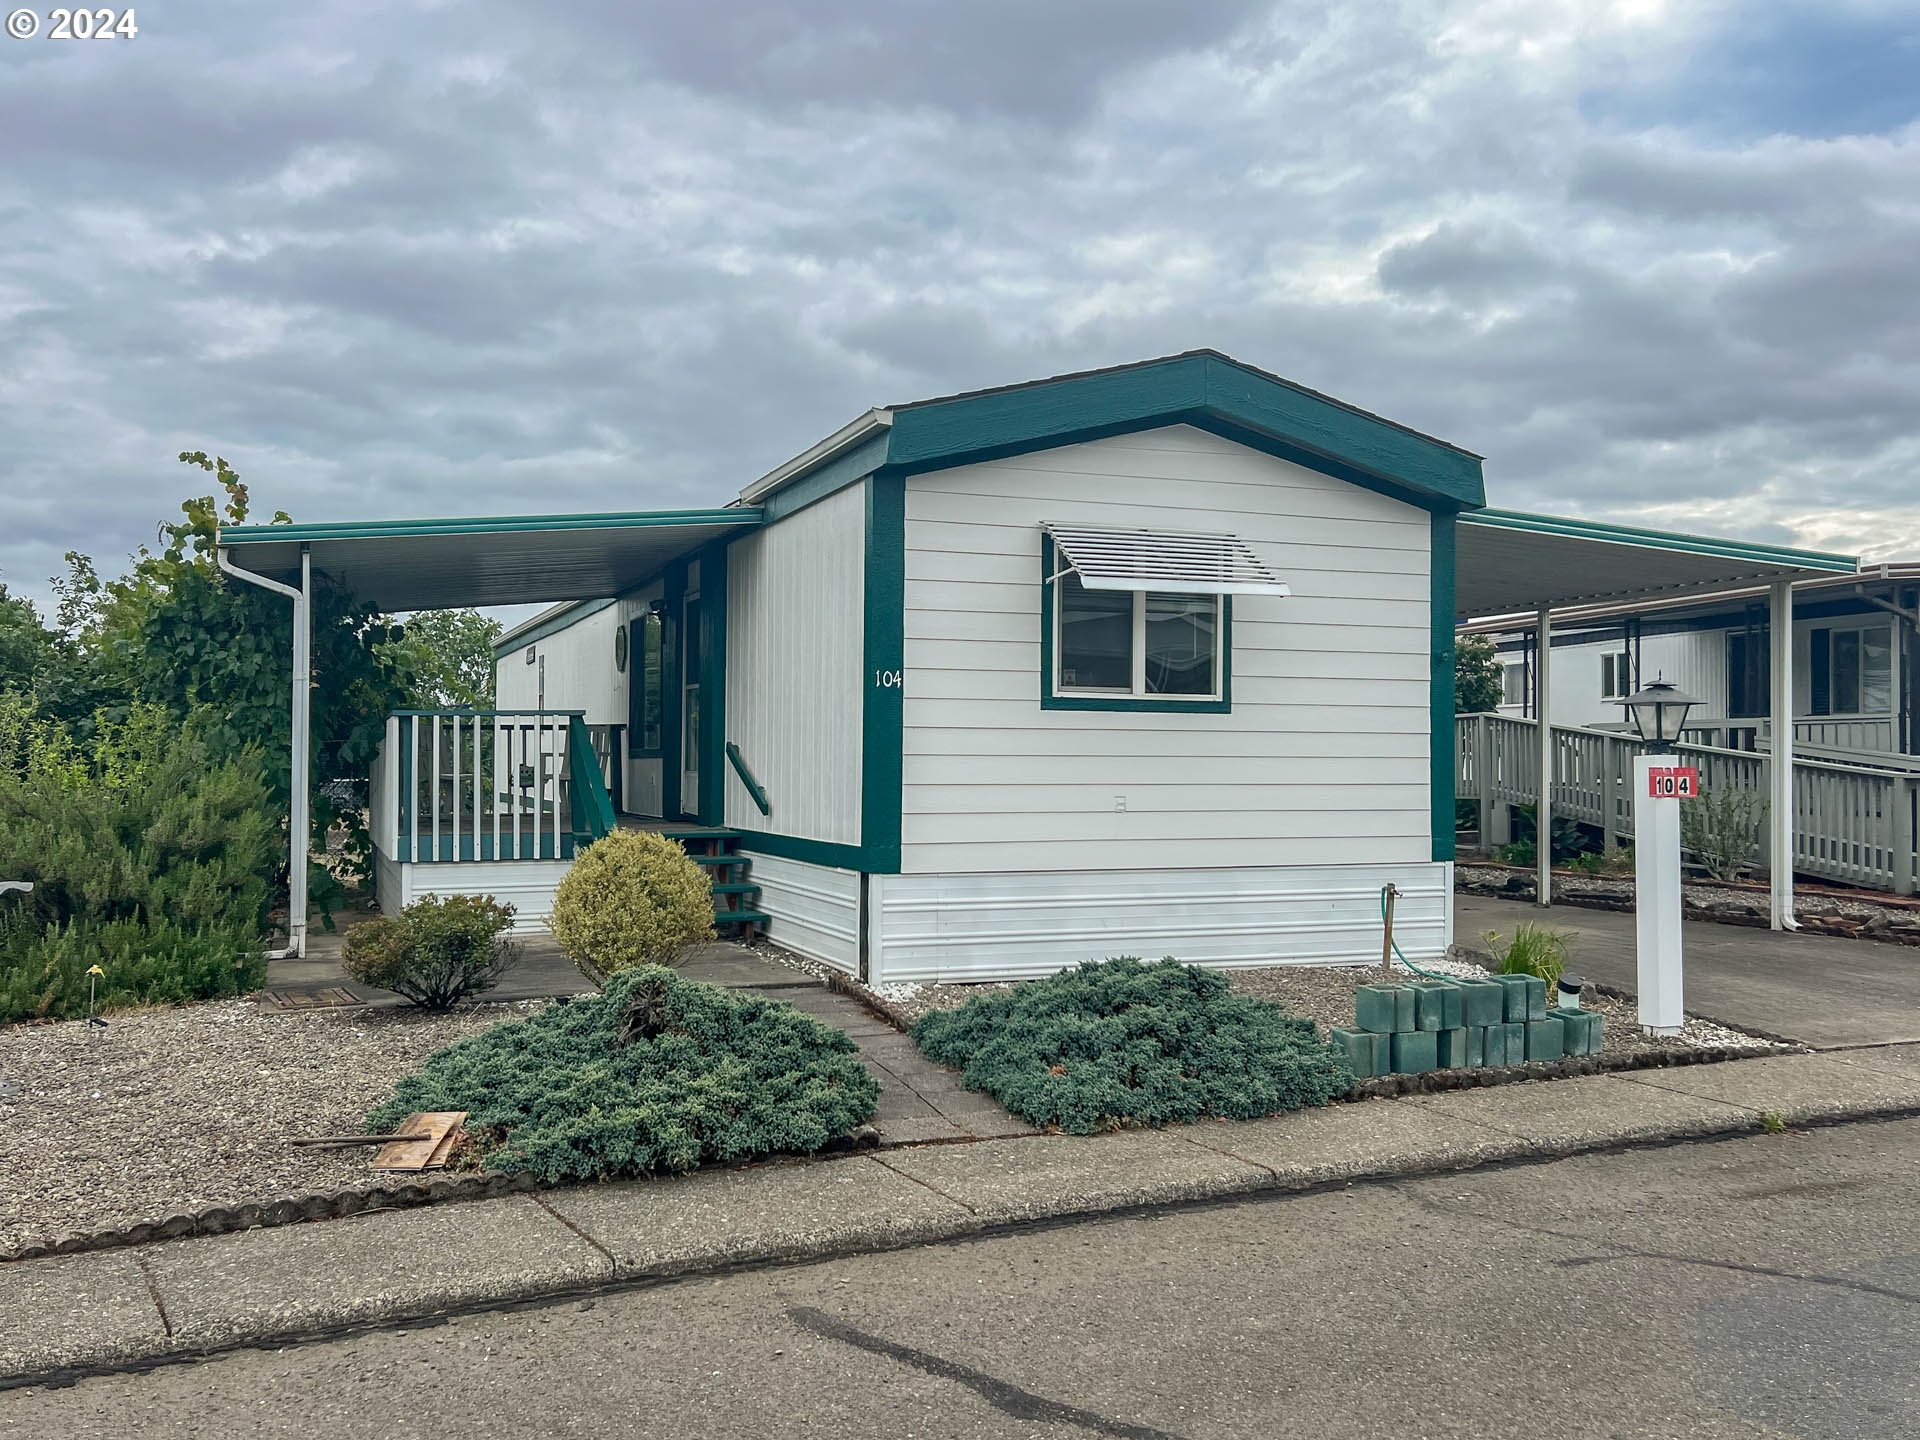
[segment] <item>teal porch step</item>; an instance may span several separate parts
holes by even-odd
[[[716,926],[747,924],[759,926],[767,924],[770,918],[766,913],[756,910],[717,910],[715,917]]]
[[[757,884],[752,882],[715,882],[711,888],[715,895],[757,895],[762,888]]]
[[[751,861],[749,856],[737,853],[715,855],[703,854],[689,855],[696,864],[708,866],[731,866],[750,867]]]

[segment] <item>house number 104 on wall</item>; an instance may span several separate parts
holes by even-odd
[[[874,687],[882,689],[898,689],[902,687],[902,671],[898,669],[876,670],[874,674]]]

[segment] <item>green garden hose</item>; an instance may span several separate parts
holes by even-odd
[[[1444,979],[1449,978],[1434,972],[1428,971],[1411,962],[1402,951],[1388,929],[1386,936],[1395,957],[1409,970],[1418,975],[1431,979]],[[1383,887],[1380,896],[1380,907],[1383,929],[1387,926],[1388,912],[1387,903],[1389,890],[1393,888],[1389,885]]]

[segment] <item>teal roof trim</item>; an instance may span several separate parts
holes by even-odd
[[[1485,505],[1482,461],[1473,454],[1217,354],[1205,351],[893,408],[885,467],[903,474],[945,468],[1170,424],[1189,423],[1265,446],[1359,483],[1372,483],[1432,508],[1461,509]]]
[[[1788,566],[1838,573],[1856,573],[1860,565],[1857,556],[1649,529],[1571,518],[1503,510],[1481,509],[1459,517],[1464,524],[1602,542],[1619,543],[1694,554],[1723,557],[1760,564]]]
[[[555,515],[497,516],[465,518],[263,525],[221,528],[217,539],[221,546],[263,542],[308,542],[330,540],[406,538],[518,532],[637,529],[694,525],[737,525],[747,529],[764,524],[765,514],[759,507],[733,506],[714,509]]]

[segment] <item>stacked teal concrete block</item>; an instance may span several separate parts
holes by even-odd
[[[1542,1019],[1526,1022],[1523,1027],[1525,1035],[1524,1045],[1526,1061],[1548,1061],[1561,1059],[1564,1055],[1564,1026],[1560,1019],[1544,1015]]]
[[[1438,1058],[1438,1037],[1441,1032],[1433,1030],[1396,1031],[1392,1037],[1392,1064],[1394,1072],[1405,1074],[1422,1073],[1436,1069]]]
[[[1600,1016],[1590,1011],[1547,1009],[1545,981],[1530,975],[1499,975],[1481,979],[1423,979],[1403,984],[1387,983],[1360,986],[1356,993],[1356,1027],[1331,1032],[1359,1077],[1430,1070],[1511,1065],[1599,1053],[1602,1041]]]
[[[1549,1011],[1549,1016],[1560,1020],[1563,1026],[1564,1038],[1564,1053],[1568,1056],[1586,1056],[1600,1053],[1603,1045],[1603,1020],[1599,1013],[1587,1010],[1556,1009]]]
[[[1356,1077],[1365,1078],[1389,1074],[1392,1070],[1391,1035],[1356,1029],[1333,1027],[1330,1033],[1334,1044],[1342,1049]]]
[[[1457,985],[1462,1001],[1462,1024],[1474,1028],[1481,1028],[1504,1021],[1506,989],[1495,980],[1489,979],[1462,979]]]
[[[1492,978],[1505,988],[1505,1002],[1504,1019],[1506,1023],[1522,1023],[1545,1020],[1546,1016],[1545,981],[1536,976],[1516,974],[1501,974]]]
[[[1416,1028],[1416,998],[1409,986],[1376,984],[1360,986],[1356,993],[1356,1023],[1359,1029],[1378,1034],[1387,1034]]]

